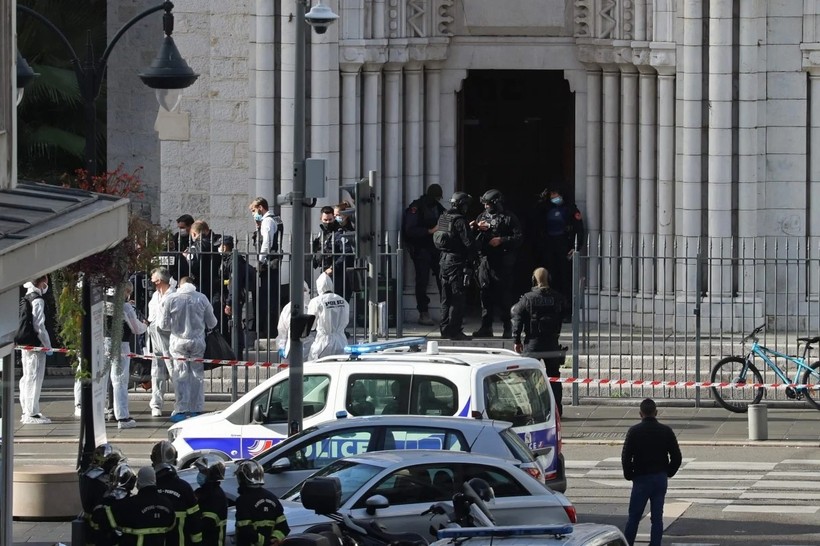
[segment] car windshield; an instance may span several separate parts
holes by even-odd
[[[344,504],[348,499],[366,483],[382,471],[382,467],[348,460],[341,459],[331,464],[315,473],[310,477],[335,477],[339,478],[342,490],[341,493],[340,505]],[[300,502],[300,495],[302,483],[299,483],[282,496],[282,500]]]

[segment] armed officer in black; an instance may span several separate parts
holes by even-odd
[[[576,250],[583,250],[586,240],[586,234],[581,213],[575,204],[566,202],[558,189],[546,189],[540,196],[536,209],[534,224],[538,257],[540,263],[546,267],[551,274],[553,288],[562,294],[569,300],[572,296],[572,256]],[[571,315],[568,307],[565,311],[566,319]]]
[[[533,287],[531,291],[524,294],[511,309],[515,351],[524,355],[543,359],[548,377],[560,377],[560,368],[563,363],[565,353],[558,344],[565,304],[563,296],[555,290],[551,289],[548,282],[549,274],[545,268],[536,268],[532,276]],[[550,382],[559,415],[562,415],[562,383]],[[522,344],[522,332],[525,338]]]
[[[433,242],[433,234],[437,228],[439,217],[446,211],[440,203],[443,195],[441,186],[437,184],[431,184],[424,195],[412,202],[405,211],[403,221],[403,230],[406,246],[414,263],[415,275],[415,293],[419,317],[418,322],[422,325],[434,325],[429,315],[429,298],[427,294],[430,272],[432,272],[440,294],[441,290],[439,263],[440,255]]]
[[[512,331],[510,315],[510,307],[513,301],[512,290],[517,249],[521,246],[523,235],[520,222],[515,214],[504,210],[502,192],[491,188],[480,199],[486,210],[478,216],[474,224],[478,231],[477,241],[480,260],[478,276],[482,311],[480,329],[473,333],[474,337],[493,337],[492,324],[496,307],[503,326],[503,338],[512,338]]]
[[[437,228],[433,235],[433,241],[440,254],[440,278],[443,294],[440,328],[442,337],[457,340],[471,339],[462,330],[465,301],[465,274],[476,247],[475,240],[465,215],[472,197],[464,192],[455,192],[450,200],[451,208],[439,217]]]

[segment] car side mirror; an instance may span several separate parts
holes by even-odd
[[[281,458],[276,460],[271,466],[271,472],[275,474],[287,470],[291,468],[291,463],[290,459],[286,457]]]
[[[252,417],[252,421],[258,423],[264,423],[266,419],[265,413],[263,411],[261,405],[257,405],[253,407]]]
[[[390,504],[388,500],[385,496],[381,495],[375,495],[366,499],[366,513],[371,516],[375,514],[378,509],[388,508]]]

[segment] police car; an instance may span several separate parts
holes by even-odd
[[[442,529],[438,533],[438,541],[431,543],[431,546],[449,546],[453,545],[468,546],[627,546],[627,541],[619,529],[613,525],[590,523],[581,524],[551,525],[531,525]]]
[[[303,391],[304,428],[333,419],[340,410],[352,415],[436,415],[507,421],[536,456],[545,472],[545,484],[558,491],[566,491],[566,480],[561,447],[560,420],[542,362],[505,349],[480,347],[444,347],[423,338],[405,338],[397,340],[352,345],[345,348],[347,355],[330,356],[304,364]],[[228,460],[255,457],[288,436],[289,373],[285,370],[273,376],[221,411],[191,418],[169,427],[169,438],[177,449],[181,466],[188,466],[202,453],[216,453]]]

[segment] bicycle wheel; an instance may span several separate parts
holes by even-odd
[[[801,379],[801,384],[808,385],[820,385],[820,362],[811,363],[811,370],[805,370]],[[803,393],[807,402],[808,402],[816,409],[820,410],[820,390],[804,389]]]
[[[735,386],[747,383],[763,383],[762,376],[753,364],[749,363],[745,377],[741,378],[741,373],[746,363],[745,359],[733,356],[722,359],[712,368],[711,381],[715,383],[726,383],[731,385],[726,387],[711,387],[713,397],[720,405],[731,412],[744,413],[748,410],[748,404],[758,404],[764,395],[764,388],[739,388]]]

